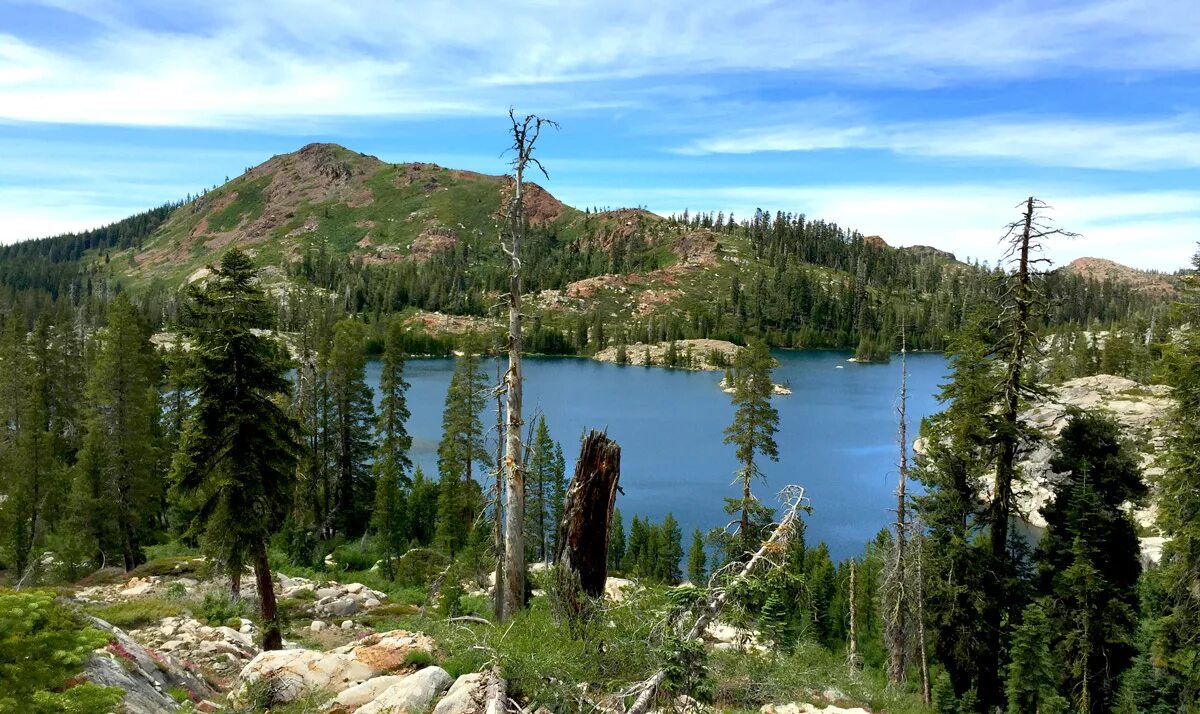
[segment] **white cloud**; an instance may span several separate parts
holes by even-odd
[[[920,186],[858,185],[841,187],[821,186],[748,186],[701,189],[636,189],[624,190],[575,188],[560,192],[568,202],[575,200],[606,206],[642,204],[659,214],[721,210],[745,219],[758,208],[788,211],[834,222],[869,235],[878,234],[893,246],[928,245],[955,253],[958,258],[995,262],[1002,253],[998,241],[1007,223],[1018,218],[1017,205],[1030,187],[986,185]],[[1044,187],[1035,194],[1051,203],[1050,215],[1058,226],[1082,234],[1079,239],[1051,241],[1046,254],[1058,265],[1082,256],[1098,256],[1141,268],[1170,271],[1186,267],[1200,237],[1200,191],[1106,192],[1083,193],[1055,187]]]
[[[730,3],[725,0],[577,2],[471,0],[421,6],[377,0],[333,4],[314,0],[264,0],[254,3],[216,3],[188,0],[170,3],[53,0],[45,3],[93,20],[96,34],[62,46],[48,46],[8,36],[0,38],[0,117],[31,121],[187,126],[258,126],[267,121],[309,116],[341,117],[459,115],[494,110],[515,101],[569,109],[582,100],[604,104],[622,101],[631,91],[627,80],[652,77],[681,79],[719,73],[789,71],[815,78],[885,86],[927,86],[991,78],[1063,76],[1082,70],[1149,72],[1200,69],[1200,36],[1193,32],[1186,3],[1151,5],[1119,0],[1048,9],[1014,1],[986,7],[801,0]],[[675,82],[660,79],[664,93]]]
[[[1037,120],[986,116],[966,119],[876,125],[862,124],[838,125],[827,123],[741,130],[694,142],[678,151],[685,154],[738,154],[762,152],[798,152],[845,149],[871,149],[918,156],[1012,159],[1033,164],[1098,169],[1200,168],[1200,122],[1189,116],[1164,121],[1128,122],[1041,119]]]

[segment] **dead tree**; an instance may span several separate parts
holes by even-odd
[[[858,652],[857,603],[857,560],[851,560],[849,578],[849,622],[848,647],[846,661],[848,667],[855,670],[860,668],[861,662]]]
[[[508,368],[505,376],[506,416],[504,472],[505,484],[505,548],[503,594],[499,617],[510,617],[523,606],[525,586],[524,497],[523,451],[521,441],[523,381],[521,365],[521,354],[523,347],[521,305],[521,246],[526,226],[524,206],[524,173],[530,164],[536,167],[548,178],[548,174],[533,153],[540,132],[545,125],[557,127],[555,123],[532,114],[517,120],[511,108],[509,114],[513,136],[512,148],[515,154],[512,163],[514,173],[506,206],[500,246],[510,262],[508,305]]]
[[[710,623],[716,619],[724,608],[730,591],[743,582],[764,562],[771,563],[770,557],[782,553],[794,533],[801,510],[807,509],[803,488],[795,485],[783,489],[782,496],[789,507],[784,517],[760,547],[725,586],[711,586],[703,607],[688,631],[681,638],[684,643],[699,639]],[[666,669],[660,669],[649,678],[630,690],[629,694],[637,693],[637,698],[624,714],[645,714],[667,675]],[[715,576],[711,582],[716,582]]]
[[[503,457],[504,450],[503,389],[503,376],[501,364],[501,348],[498,341],[494,345],[497,385],[495,391],[496,423],[496,447],[492,501],[493,509],[493,545],[495,561],[493,591],[493,609],[498,619],[503,617],[504,541],[503,526],[503,497],[504,464]]]
[[[583,440],[574,475],[565,498],[562,519],[559,525],[558,546],[555,559],[561,568],[577,574],[583,592],[592,597],[600,597],[603,593],[607,574],[610,528],[620,475],[620,446],[605,434],[593,430]]]
[[[1002,308],[996,326],[1000,337],[992,356],[1001,363],[1002,379],[996,390],[997,413],[995,421],[995,473],[988,519],[992,568],[996,575],[989,582],[988,604],[984,616],[988,638],[985,649],[993,659],[984,667],[984,671],[999,672],[1006,594],[1003,590],[1008,563],[1008,537],[1014,502],[1014,483],[1017,477],[1017,461],[1022,444],[1033,435],[1020,418],[1021,403],[1030,396],[1044,396],[1047,392],[1027,377],[1026,369],[1040,354],[1037,323],[1046,299],[1038,281],[1042,268],[1050,260],[1040,256],[1044,240],[1051,237],[1073,237],[1078,235],[1052,226],[1045,214],[1046,204],[1032,196],[1021,203],[1022,217],[1008,225],[1002,241],[1007,247],[1005,257],[1015,269],[1008,277],[1001,300]],[[979,687],[980,704],[991,706],[1001,700],[999,676],[983,677]]]
[[[932,703],[931,687],[925,628],[924,605],[924,580],[923,573],[924,551],[924,534],[923,527],[918,520],[917,525],[916,546],[916,608],[918,652],[919,659],[923,702],[928,706]]]
[[[901,338],[901,384],[898,411],[899,422],[898,431],[899,451],[897,497],[894,550],[884,591],[889,600],[885,609],[887,614],[886,639],[889,652],[887,672],[889,684],[899,685],[904,678],[907,649],[907,613],[908,609],[906,547],[907,534],[906,493],[908,469],[906,406],[907,396],[907,364],[906,335],[902,329]]]

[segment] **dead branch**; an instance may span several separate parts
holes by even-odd
[[[698,639],[710,623],[715,620],[725,606],[730,590],[750,576],[767,557],[768,552],[784,547],[794,532],[799,512],[806,507],[803,487],[790,485],[781,492],[782,499],[789,504],[788,511],[775,529],[733,579],[724,587],[711,587],[704,606],[689,630],[682,638],[683,643]],[[645,714],[657,691],[666,677],[666,669],[660,669],[649,678],[630,691],[641,691],[634,703],[626,710],[624,714]]]

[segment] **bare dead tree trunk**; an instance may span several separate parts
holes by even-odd
[[[505,482],[505,558],[502,611],[505,617],[510,617],[524,606],[525,574],[524,513],[524,473],[521,465],[523,458],[521,439],[523,380],[521,365],[522,338],[521,293],[521,245],[525,230],[523,197],[525,168],[531,163],[546,174],[541,164],[532,154],[543,125],[558,126],[552,122],[535,115],[528,115],[519,122],[510,108],[509,116],[513,133],[514,177],[511,196],[507,206],[507,245],[502,237],[501,246],[510,259],[508,342],[509,365],[505,378],[507,417],[506,421]]]
[[[806,508],[803,487],[789,485],[782,493],[784,499],[789,505],[788,511],[775,529],[732,579],[723,587],[711,587],[703,608],[689,630],[681,638],[684,643],[698,639],[708,626],[721,612],[728,598],[729,592],[751,575],[765,559],[769,563],[768,554],[782,551],[795,531],[795,526],[801,510]],[[632,706],[625,710],[625,714],[645,714],[666,676],[666,669],[660,669],[629,692],[639,692]]]
[[[1017,461],[1023,438],[1030,435],[1020,421],[1021,400],[1026,396],[1041,391],[1024,375],[1027,362],[1039,353],[1035,308],[1045,299],[1034,281],[1036,264],[1048,263],[1047,259],[1032,254],[1041,250],[1041,241],[1050,236],[1074,237],[1075,233],[1050,227],[1041,213],[1046,204],[1031,196],[1022,202],[1022,218],[1008,225],[1004,240],[1009,247],[1005,256],[1017,266],[1003,297],[1003,308],[999,322],[1002,332],[997,352],[1003,361],[1004,373],[999,389],[999,423],[995,437],[996,464],[992,498],[988,515],[993,577],[987,583],[987,604],[984,614],[987,636],[985,647],[989,660],[983,671],[993,673],[982,678],[978,686],[980,705],[987,707],[997,706],[1003,699],[999,674],[1001,663],[1001,646],[1004,634],[1004,611],[1008,597],[1005,588],[1009,568],[1008,547],[1009,529],[1013,506],[1014,482],[1017,478]]]
[[[847,666],[853,669],[858,669],[861,665],[858,650],[857,605],[857,561],[851,559],[850,563],[849,586],[849,632],[848,637]]]
[[[908,525],[906,514],[906,489],[908,473],[906,408],[907,390],[906,336],[902,328],[901,371],[901,387],[898,408],[899,423],[898,430],[899,451],[896,519],[895,526],[896,539],[888,583],[884,591],[891,599],[888,610],[887,639],[889,654],[887,673],[890,685],[899,685],[904,679],[907,648],[907,618],[908,602],[907,591],[906,542]]]
[[[931,705],[931,687],[925,628],[924,609],[924,580],[923,576],[924,544],[924,533],[919,530],[916,540],[917,551],[916,556],[916,583],[917,631],[922,693],[923,700],[926,705]]]
[[[493,492],[493,544],[495,561],[493,595],[493,607],[497,619],[504,619],[503,604],[504,582],[504,561],[505,553],[502,521],[504,512],[502,498],[504,474],[504,431],[502,389],[503,376],[500,355],[501,351],[498,342],[495,347],[497,388],[495,392],[496,412],[496,447]]]
[[[620,447],[605,434],[593,430],[583,440],[574,475],[565,498],[562,520],[559,525],[558,548],[555,559],[565,569],[578,574],[582,590],[591,597],[599,597],[603,594],[607,573],[610,527],[620,478]]]

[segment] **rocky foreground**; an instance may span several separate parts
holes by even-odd
[[[82,679],[126,691],[122,709],[129,714],[156,714],[160,712],[255,712],[272,710],[286,705],[328,714],[394,714],[424,712],[439,714],[482,714],[505,710],[488,708],[507,686],[493,670],[452,675],[442,665],[448,655],[430,635],[401,629],[377,632],[365,623],[385,608],[407,607],[388,603],[387,595],[364,585],[277,575],[275,587],[278,599],[293,609],[291,634],[282,650],[264,652],[257,646],[262,634],[252,620],[234,616],[221,624],[199,614],[201,598],[227,592],[230,583],[224,578],[201,579],[188,569],[199,559],[179,563],[184,575],[149,575],[120,582],[82,587],[71,598],[86,610],[153,608],[176,602],[178,612],[124,630],[94,616],[91,623],[109,634],[111,641],[88,659]],[[765,651],[767,647],[756,632],[714,622],[705,632],[706,645],[717,650]],[[866,709],[834,706],[846,698],[840,691],[814,692],[819,705],[799,702],[763,706],[763,714],[869,714]],[[606,600],[622,601],[641,589],[635,581],[611,577],[606,584]],[[714,711],[684,696],[659,711],[699,712]],[[622,711],[620,699],[597,694],[595,711],[616,714]],[[249,602],[258,597],[250,581],[243,595]],[[298,616],[307,624],[295,627]]]

